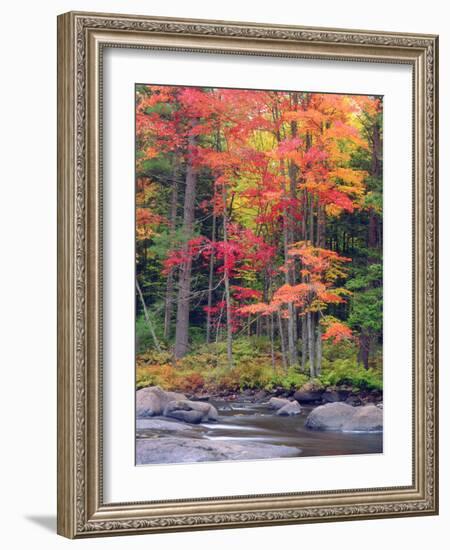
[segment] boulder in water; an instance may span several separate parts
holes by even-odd
[[[382,430],[383,424],[383,413],[381,409],[373,405],[369,405],[358,407],[353,407],[346,403],[339,402],[337,403],[329,403],[315,408],[308,416],[305,425],[308,428],[316,430],[335,430],[351,432],[363,432],[378,431]]]
[[[316,430],[341,430],[346,420],[350,418],[354,413],[355,409],[350,405],[340,402],[335,403],[330,403],[323,405],[317,407],[311,411],[306,420],[305,425],[308,428]]]
[[[138,390],[136,393],[136,415],[141,418],[161,415],[165,407],[170,401],[177,400],[183,400],[187,398],[183,394],[174,392],[168,392],[163,390],[158,386],[151,386]]]
[[[354,414],[345,421],[342,427],[343,431],[360,432],[381,431],[383,427],[383,410],[374,405],[370,404],[368,405],[356,408]]]
[[[194,410],[183,410],[174,410],[167,414],[168,417],[185,422],[193,424],[197,424],[203,421],[204,415],[202,412]]]
[[[300,414],[302,409],[298,402],[296,401],[291,401],[293,402],[289,402],[279,409],[277,410],[276,414],[280,416],[293,416],[298,415]]]
[[[197,423],[202,421],[217,420],[219,416],[216,408],[209,403],[203,402],[196,402],[184,399],[178,400],[170,401],[165,407],[163,412],[164,416],[171,417],[188,422]],[[184,414],[191,412],[192,412],[197,414]]]
[[[280,409],[286,405],[290,403],[290,402],[287,398],[271,397],[268,403],[270,408],[277,410]]]

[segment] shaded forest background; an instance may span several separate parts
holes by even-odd
[[[312,93],[142,85],[136,86],[136,291],[137,387],[158,383],[162,387],[194,392],[278,387],[297,388],[309,380],[319,385],[347,384],[361,388],[382,389],[382,101],[380,97]]]

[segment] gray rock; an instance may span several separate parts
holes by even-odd
[[[218,420],[219,416],[217,410],[212,404],[203,402],[189,402],[190,409],[202,412],[204,416],[204,420]]]
[[[280,409],[291,402],[288,399],[276,397],[271,397],[268,403],[270,408],[277,410]]]
[[[176,418],[189,422],[194,422],[196,423],[201,421],[218,420],[219,417],[217,409],[212,405],[210,403],[189,401],[190,400],[177,400],[169,402],[165,407],[163,412],[164,416]],[[198,415],[191,415],[177,414],[180,412],[190,412],[192,411],[200,414]],[[200,420],[196,419],[200,416]],[[193,420],[188,420],[192,418]]]
[[[288,403],[279,409],[277,410],[276,414],[282,416],[290,416],[299,415],[301,412],[301,407],[297,401],[293,401]]]
[[[149,417],[161,415],[165,407],[170,401],[187,399],[183,394],[174,392],[167,392],[163,390],[158,386],[152,386],[150,387],[142,388],[136,392],[136,413],[137,417]]]
[[[328,388],[322,395],[322,401],[325,403],[332,403],[341,401],[341,397],[338,391],[334,390],[329,390]]]
[[[321,401],[323,393],[323,390],[300,390],[295,392],[293,397],[297,401],[301,403],[309,403],[314,402]]]
[[[192,401],[197,401],[206,402],[210,400],[211,399],[211,395],[207,394],[204,394],[200,395],[194,395],[189,399]]]
[[[136,464],[147,464],[182,463],[227,460],[260,459],[291,457],[299,456],[302,452],[296,448],[283,445],[276,445],[246,441],[244,442],[192,439],[177,437],[165,437],[157,439],[138,439],[136,443]]]
[[[308,428],[316,430],[341,430],[344,424],[354,413],[355,409],[349,405],[341,402],[336,403],[330,403],[317,407],[311,411],[306,420],[305,425]]]
[[[201,423],[204,418],[204,414],[202,412],[195,410],[174,410],[165,415],[187,423],[196,424]]]
[[[188,425],[174,420],[170,420],[158,418],[138,418],[136,421],[136,428],[138,431],[143,430],[151,430],[165,432],[190,432],[193,428]]]
[[[348,432],[362,432],[381,431],[383,427],[383,411],[378,407],[372,404],[359,407],[353,407],[346,403],[338,402],[340,403],[331,403],[317,407],[310,413],[305,423],[306,427],[317,430],[336,430]]]
[[[353,407],[356,407],[361,405],[362,404],[362,400],[358,396],[354,395],[350,395],[345,401],[345,403]]]
[[[353,415],[346,419],[341,430],[346,431],[357,432],[380,431],[383,429],[383,411],[375,405],[370,404],[365,406],[356,408]]]
[[[264,390],[259,390],[254,396],[254,400],[255,402],[259,402],[264,401],[267,396],[267,392]]]
[[[351,388],[349,388],[345,386],[338,386],[336,389],[337,392],[341,401],[345,401],[349,396],[352,392]]]

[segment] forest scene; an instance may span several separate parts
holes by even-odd
[[[382,452],[383,396],[382,334],[383,323],[382,124],[382,97],[293,91],[254,90],[138,84],[135,91],[136,177],[136,460],[138,464],[313,456]]]

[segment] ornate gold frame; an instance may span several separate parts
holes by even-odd
[[[328,521],[436,514],[438,510],[437,377],[437,251],[437,186],[438,40],[437,36],[272,25],[71,12],[58,17],[58,383],[58,533],[71,538],[91,536]],[[411,64],[413,68],[414,168],[414,283],[413,482],[412,486],[322,492],[199,499],[177,501],[104,504],[102,497],[102,379],[101,297],[102,293],[101,242],[101,100],[102,50],[104,46],[313,58]]]

